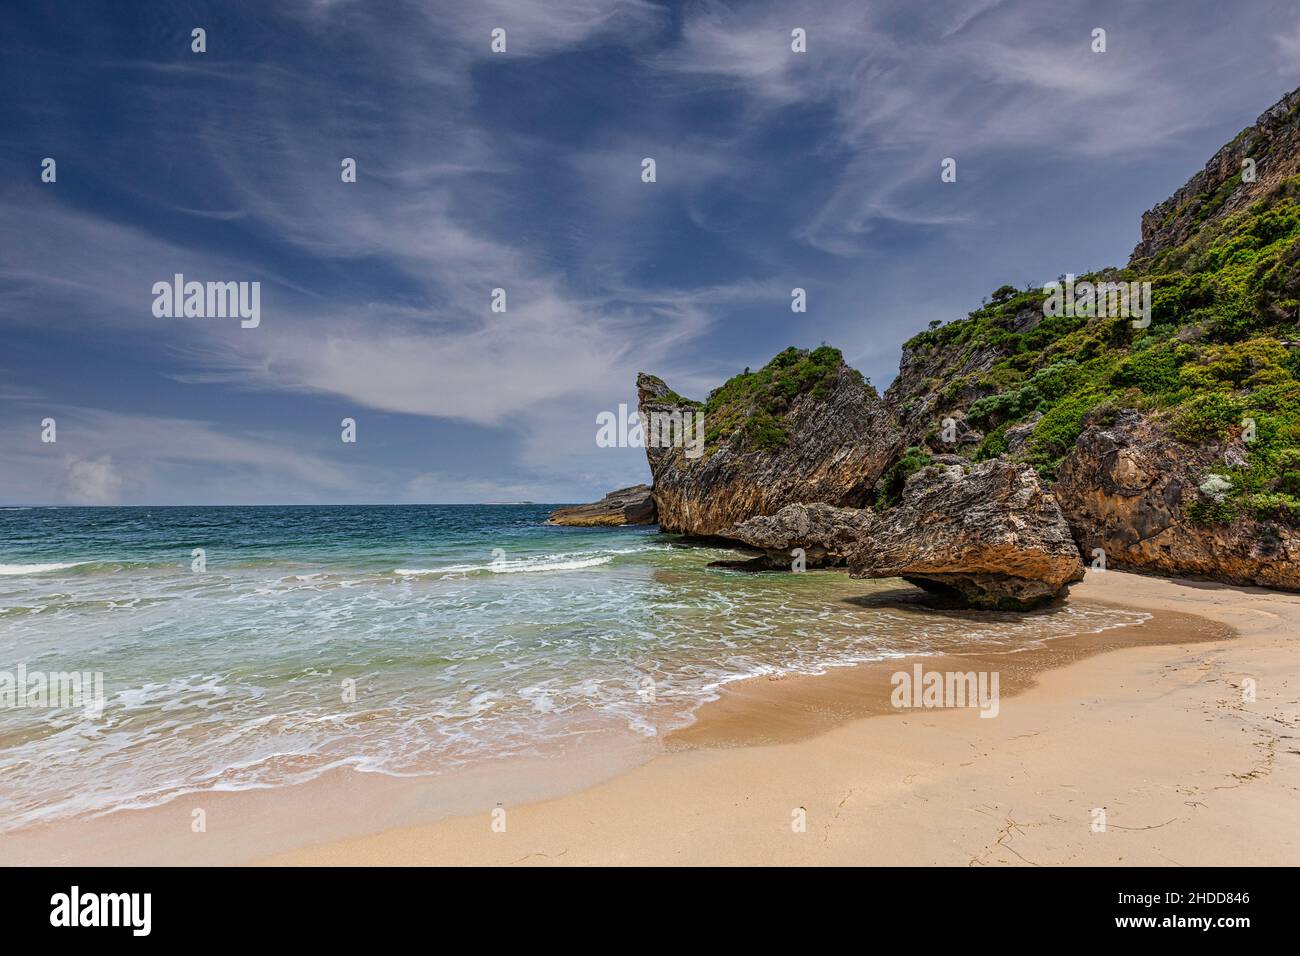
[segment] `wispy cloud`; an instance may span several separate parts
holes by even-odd
[[[0,444],[7,460],[21,465],[0,490],[4,500],[23,503],[116,504],[125,502],[182,503],[217,499],[235,502],[319,500],[321,496],[350,495],[359,483],[357,474],[319,453],[300,447],[302,440],[282,432],[240,433],[216,422],[55,406],[47,410],[57,423],[56,442],[43,443],[37,417],[27,421],[12,420],[0,433]]]
[[[1260,15],[1243,19],[1211,0],[1189,0],[1179,15],[1110,0],[1039,5],[1022,0],[937,0],[921,14],[905,0],[662,4],[632,0],[378,4],[351,0],[302,0],[213,24],[207,56],[193,56],[173,11],[147,10],[123,47],[118,28],[90,19],[73,35],[37,8],[14,17],[0,42],[0,78],[25,92],[0,107],[10,146],[0,150],[0,319],[8,333],[0,437],[11,443],[0,493],[12,500],[56,492],[70,500],[402,500],[412,495],[537,498],[643,478],[643,455],[594,447],[594,414],[632,399],[634,373],[651,369],[698,396],[740,367],[763,362],[784,345],[832,341],[886,382],[900,342],[933,316],[959,314],[992,286],[1079,265],[1071,256],[1119,258],[1136,230],[1138,204],[1159,200],[1223,140],[1208,124],[1250,120],[1278,94],[1278,72],[1296,71],[1300,34],[1281,0],[1258,0]],[[179,271],[191,279],[262,282],[262,326],[249,331],[228,320],[153,318],[151,285]],[[330,431],[342,413],[387,421],[401,440],[363,444],[343,458]],[[56,448],[32,446],[32,409],[53,400],[73,409]],[[60,183],[39,184],[32,157],[60,155]],[[942,158],[958,159],[960,187],[938,182]],[[789,312],[790,287],[810,289],[810,312]],[[1088,50],[1093,27],[1108,29],[1108,53]],[[476,452],[439,460],[449,436]],[[642,157],[656,158],[658,182],[640,182]],[[358,182],[340,181],[342,158],[357,160]],[[508,53],[491,52],[492,29],[506,29]],[[151,395],[184,407],[149,415]],[[790,50],[795,27],[807,31],[807,53]],[[490,311],[493,289],[506,290],[507,312]],[[1075,216],[1081,202],[1110,218]],[[84,396],[60,394],[85,379]]]

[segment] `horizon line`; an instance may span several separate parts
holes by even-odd
[[[380,502],[358,503],[323,502],[319,503],[217,503],[194,504],[184,503],[156,504],[52,504],[10,503],[0,504],[0,510],[9,509],[97,508],[107,509],[118,508],[190,508],[213,507],[426,507],[477,506],[550,506],[579,504],[584,503],[567,501],[547,502],[526,500],[522,501],[452,502]]]

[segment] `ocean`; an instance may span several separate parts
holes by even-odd
[[[545,525],[550,505],[445,506],[6,508],[0,511],[0,684],[10,674],[10,700],[0,702],[0,832],[60,817],[158,805],[187,792],[286,786],[341,767],[396,776],[438,775],[517,757],[563,758],[615,740],[642,740],[650,751],[731,681],[762,675],[823,673],[827,668],[920,653],[1023,648],[1057,637],[1139,623],[1146,614],[1076,605],[1026,615],[929,612],[871,599],[901,583],[852,580],[842,573],[753,574],[706,566],[736,552],[686,545],[652,527],[581,529]],[[102,675],[103,708],[16,705],[13,683],[21,667],[27,674],[73,672]]]

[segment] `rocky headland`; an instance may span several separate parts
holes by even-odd
[[[703,454],[672,446],[647,448],[654,508],[662,531],[736,541],[762,552],[762,566],[791,571],[799,548],[801,566],[845,566],[857,577],[896,576],[984,607],[1028,607],[1053,599],[1089,565],[1300,590],[1300,89],[1275,104],[1168,199],[1142,216],[1141,240],[1126,266],[1071,278],[1089,291],[1066,311],[1046,309],[1044,289],[1002,286],[967,317],[928,328],[904,344],[898,376],[882,396],[831,347],[785,350],[759,371],[744,370],[698,402],[679,396],[659,377],[642,373],[637,380],[640,416],[704,413]],[[1090,293],[1104,282],[1147,304],[1140,315]]]
[[[547,523],[568,526],[602,526],[651,525],[656,523],[656,511],[651,488],[648,484],[639,484],[610,492],[599,502],[560,507],[551,512]]]

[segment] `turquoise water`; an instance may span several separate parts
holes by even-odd
[[[581,529],[546,526],[550,506],[43,508],[0,510],[0,670],[103,672],[103,713],[68,707],[0,707],[0,830],[58,816],[154,805],[189,791],[276,786],[307,780],[335,766],[396,775],[438,774],[514,756],[562,756],[616,737],[657,738],[688,721],[728,681],[762,674],[822,672],[828,667],[966,645],[1024,647],[1046,638],[1136,623],[1144,614],[1078,606],[1036,615],[946,615],[862,602],[862,597],[899,583],[855,581],[835,572],[759,576],[705,567],[733,551],[682,546],[653,528]],[[206,570],[192,570],[194,548],[205,549]]]

